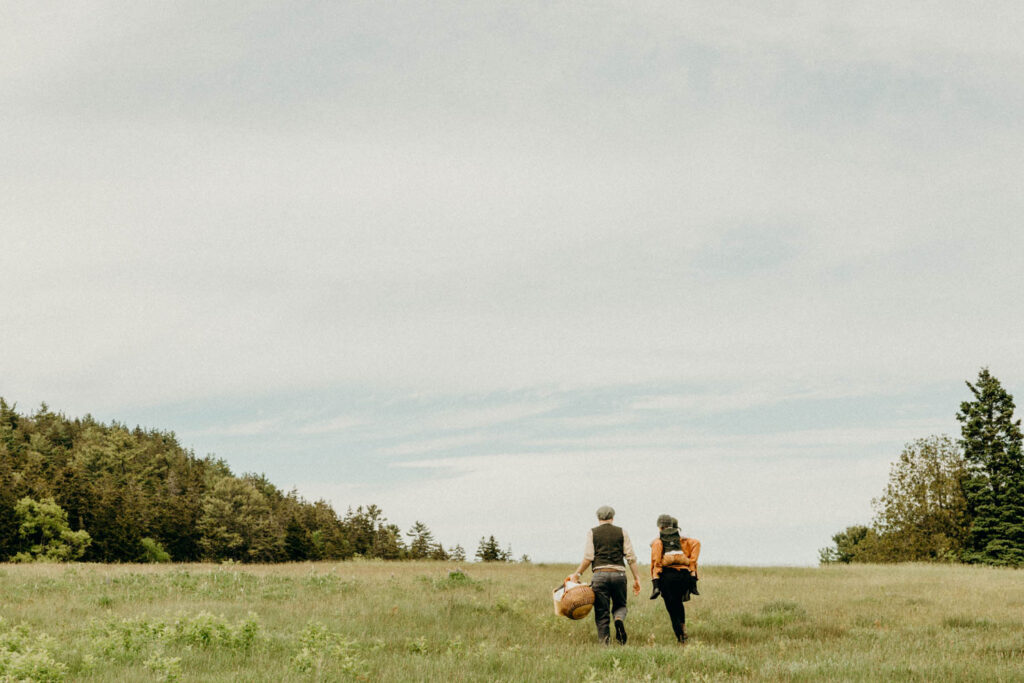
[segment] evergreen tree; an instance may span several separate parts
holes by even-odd
[[[509,561],[511,554],[511,547],[508,551],[502,550],[499,544],[493,535],[486,539],[481,537],[476,554],[477,559],[484,562],[505,562]]]
[[[4,560],[17,551],[17,542],[19,523],[14,509],[17,499],[14,481],[13,455],[10,450],[14,441],[14,428],[10,421],[17,416],[1,397],[0,400],[0,561]]]
[[[382,511],[375,505],[370,504],[365,510],[360,506],[354,511],[349,508],[343,521],[347,536],[351,541],[354,554],[372,558],[378,526],[383,523]]]
[[[381,523],[375,532],[374,543],[371,553],[372,557],[389,560],[405,559],[407,555],[407,549],[402,539],[401,530],[397,525]]]
[[[285,553],[288,560],[293,561],[301,561],[309,559],[313,559],[314,547],[310,532],[300,522],[297,518],[293,517],[286,526],[284,543],[285,547]]]
[[[1020,419],[1013,421],[1014,403],[1013,398],[987,368],[982,368],[975,384],[966,383],[975,400],[962,402],[956,418],[962,423],[962,445],[969,470],[964,483],[964,490],[970,522],[965,557],[968,561],[1004,565],[1024,565],[1024,454]]]
[[[331,506],[322,499],[312,504],[304,504],[302,509],[306,527],[311,530],[310,535],[313,548],[312,559],[325,559],[338,560],[351,558],[355,552],[352,541],[348,534],[347,528]]]
[[[435,544],[433,538],[433,534],[425,524],[417,520],[406,534],[410,539],[408,550],[410,559],[424,559],[429,557],[433,553]]]
[[[465,562],[466,559],[465,550],[460,544],[456,544],[455,546],[449,549],[448,554],[450,560],[457,562]]]

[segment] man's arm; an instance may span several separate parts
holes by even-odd
[[[590,566],[594,558],[593,530],[591,528],[587,533],[584,551],[584,557],[576,571],[567,578],[574,581],[578,581],[583,572]]]
[[[639,595],[641,590],[640,576],[637,562],[635,560],[631,562],[630,561],[629,566],[634,578],[633,589],[634,595]]]
[[[592,560],[584,558],[579,566],[575,572],[568,578],[574,581],[578,581],[580,577],[591,564]]]
[[[627,532],[623,531],[623,549],[626,560],[634,578],[633,589],[635,595],[639,595],[640,591],[640,578],[637,560],[631,541]]]

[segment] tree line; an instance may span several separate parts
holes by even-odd
[[[962,402],[956,416],[962,427],[959,440],[944,435],[921,438],[907,445],[891,468],[886,490],[872,501],[876,514],[872,524],[851,526],[833,536],[833,545],[820,550],[821,563],[845,562],[954,561],[1009,566],[1024,566],[1024,454],[1020,419],[1014,419],[1014,398],[986,368],[982,368],[975,383],[966,382],[972,398]]]
[[[0,560],[75,560],[105,562],[172,561],[216,561],[267,562],[361,558],[466,560],[465,550],[459,545],[445,548],[419,520],[404,534],[376,505],[360,506],[340,516],[326,501],[307,502],[295,490],[285,493],[260,474],[234,475],[224,460],[210,456],[201,458],[179,444],[173,432],[129,427],[118,423],[103,424],[90,417],[70,419],[42,405],[34,414],[24,416],[0,397]],[[493,548],[485,548],[487,559],[509,559],[510,554],[494,557]]]

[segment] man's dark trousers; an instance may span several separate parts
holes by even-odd
[[[678,639],[682,635],[685,622],[685,614],[684,601],[689,599],[689,593],[693,585],[693,578],[687,570],[675,570],[664,568],[661,573],[659,584],[665,605],[670,617],[673,631]]]
[[[594,612],[599,641],[603,643],[609,642],[610,630],[609,632],[610,616],[623,621],[627,613],[627,579],[624,571],[597,571],[592,574],[591,587],[595,594]],[[609,601],[611,608],[609,611]]]

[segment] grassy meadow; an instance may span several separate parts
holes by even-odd
[[[570,622],[553,614],[549,591],[572,569],[569,565],[462,564],[463,573],[451,573],[452,563],[357,562],[275,565],[0,565],[0,680],[210,680],[279,681],[283,680],[496,681],[565,680],[598,681],[649,680],[1024,680],[1024,572],[980,567],[920,565],[807,568],[705,567],[699,596],[688,603],[690,645],[676,645],[661,601],[648,601],[649,581],[639,599],[630,598],[629,645],[597,646],[593,621]]]

